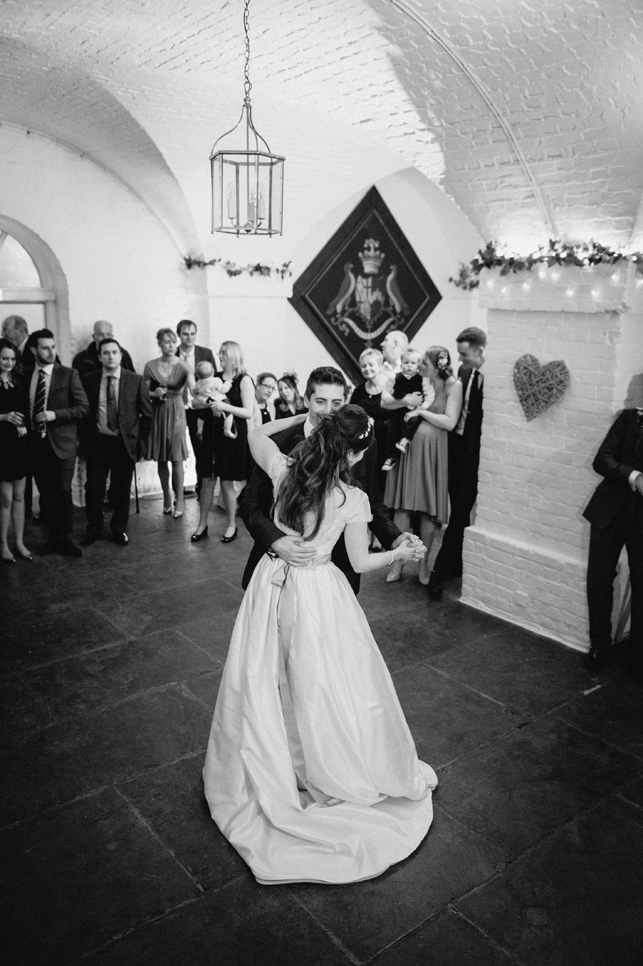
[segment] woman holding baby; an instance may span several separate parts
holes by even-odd
[[[227,526],[222,539],[223,544],[231,542],[237,536],[236,519],[237,498],[234,483],[247,480],[252,470],[252,461],[247,441],[249,422],[252,418],[255,404],[254,383],[244,368],[242,348],[235,341],[224,341],[220,347],[219,356],[221,385],[213,386],[205,404],[200,396],[195,396],[194,403],[195,408],[208,408],[214,418],[211,433],[211,447],[204,445],[204,452],[212,454],[209,466],[202,466],[203,478],[201,492],[199,523],[191,538],[192,542],[198,542],[208,536],[208,515],[212,505],[216,477],[220,479],[222,497],[227,517]],[[204,422],[204,443],[208,424]]]
[[[428,585],[430,574],[428,559],[435,533],[448,519],[448,432],[456,428],[462,408],[462,383],[454,377],[448,350],[441,346],[432,346],[422,356],[419,369],[429,396],[433,394],[433,401],[406,411],[404,420],[420,420],[417,431],[387,476],[385,496],[385,504],[395,510],[394,521],[401,530],[410,530],[411,514],[418,513],[420,525],[420,537],[428,551],[420,562],[418,580],[424,585]],[[386,577],[387,582],[400,580],[404,561],[395,561]]]

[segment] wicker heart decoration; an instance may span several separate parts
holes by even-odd
[[[557,360],[542,366],[536,357],[530,354],[526,354],[519,358],[514,365],[513,378],[519,400],[528,422],[532,420],[547,409],[561,398],[568,387],[570,378],[569,370],[563,361]]]

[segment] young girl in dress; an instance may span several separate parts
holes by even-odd
[[[302,536],[317,553],[307,566],[292,567],[276,556],[265,555],[255,569],[237,617],[215,709],[204,771],[205,794],[214,820],[263,885],[297,881],[340,883],[372,878],[410,854],[421,843],[432,821],[431,791],[438,781],[431,767],[419,761],[390,676],[365,617],[344,574],[331,561],[332,548],[343,533],[352,568],[363,573],[416,557],[419,549],[407,540],[391,551],[370,555],[367,523],[371,517],[368,496],[352,483],[351,468],[361,459],[372,438],[372,424],[360,406],[344,406],[335,416],[327,417],[286,458],[269,436],[304,420],[303,416],[268,424],[250,434],[251,455],[274,482],[275,518],[282,532]]]

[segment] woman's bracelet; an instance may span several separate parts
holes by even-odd
[[[394,562],[395,559],[394,554],[392,550],[389,550],[388,553],[390,554],[390,558],[385,564],[386,567],[391,566]]]

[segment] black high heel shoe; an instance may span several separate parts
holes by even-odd
[[[235,526],[235,530],[231,536],[224,536],[221,538],[221,542],[225,544],[227,544],[231,542],[237,537],[238,530]]]
[[[208,537],[208,527],[207,525],[201,533],[196,533],[196,532],[191,535],[191,542],[197,543],[204,539]]]

